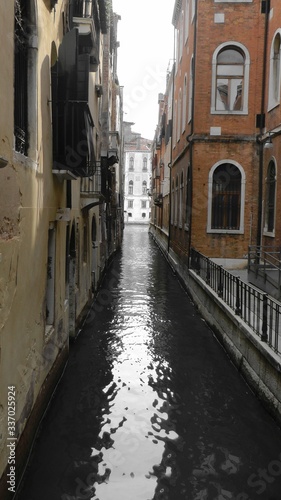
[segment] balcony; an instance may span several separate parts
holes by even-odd
[[[163,204],[163,197],[162,193],[160,193],[153,196],[155,197],[153,199],[154,205],[161,207]]]
[[[96,163],[88,168],[92,168],[92,175],[86,178],[81,179],[80,199],[81,205],[81,209],[85,209],[89,210],[91,208],[101,203],[105,199],[101,192],[101,169],[100,162],[94,162]]]
[[[74,0],[72,8],[72,19],[73,27],[77,27],[79,32],[79,42],[80,52],[87,53],[90,55],[90,71],[95,72],[98,68],[100,62],[99,58],[100,42],[100,35],[99,31],[96,27],[97,23],[92,0]]]
[[[120,146],[119,132],[117,131],[112,131],[110,132],[109,133],[109,149],[108,147],[109,156],[114,156],[118,157],[119,150]]]

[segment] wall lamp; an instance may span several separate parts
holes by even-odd
[[[272,149],[273,147],[273,145],[271,135],[273,135],[269,132],[268,138],[266,140],[264,144],[264,149]]]
[[[0,168],[2,168],[6,167],[7,163],[8,165],[8,160],[1,156],[0,157]]]

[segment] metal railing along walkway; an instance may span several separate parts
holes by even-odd
[[[214,262],[196,250],[192,249],[191,254],[191,267],[206,283],[234,312],[238,316],[259,336],[262,341],[267,343],[270,348],[276,353],[281,354],[281,303],[266,293],[251,285],[241,280],[241,279]]]

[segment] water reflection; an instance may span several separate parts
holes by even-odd
[[[196,311],[144,227],[126,226],[122,254],[116,259],[71,354],[68,366],[45,423],[21,500],[91,500],[240,500],[257,499],[257,489],[251,488],[248,482],[249,477],[279,455],[281,441],[278,429],[252,395]],[[279,499],[281,487],[281,471],[258,497],[262,500]],[[51,452],[52,460],[47,459]]]

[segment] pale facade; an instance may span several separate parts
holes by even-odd
[[[151,215],[151,200],[150,196],[151,174],[151,141],[140,137],[140,135],[131,131],[131,124],[125,122],[124,153],[124,217],[125,223],[149,224]]]
[[[0,50],[1,71],[0,75],[1,103],[0,128],[0,268],[0,499],[6,499],[14,491],[7,488],[9,449],[7,445],[8,436],[15,438],[17,462],[16,486],[23,470],[30,446],[39,421],[67,360],[70,337],[76,335],[77,329],[98,285],[108,261],[121,243],[123,226],[122,125],[122,94],[116,74],[116,49],[110,47],[109,39],[115,40],[118,15],[113,14],[110,2],[100,0],[94,3],[58,0],[17,0],[1,3],[0,12],[1,45]],[[8,387],[15,387],[15,427],[12,435],[8,433]]]

